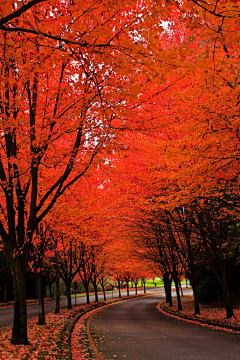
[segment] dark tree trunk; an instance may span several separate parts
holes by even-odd
[[[163,274],[163,278],[165,291],[166,297],[166,301],[169,305],[169,307],[173,307],[172,294],[172,281],[171,276],[169,279],[169,273],[167,272]]]
[[[200,314],[200,310],[198,294],[197,289],[196,275],[195,268],[194,259],[193,257],[191,244],[190,239],[191,238],[187,237],[187,241],[188,255],[189,260],[190,274],[189,274],[193,292],[194,297],[194,301],[195,311],[194,313],[195,315]],[[187,279],[186,282],[186,287],[188,287],[187,284]]]
[[[181,311],[182,309],[182,307],[180,295],[178,283],[178,279],[176,278],[174,278],[174,280],[176,291],[177,297],[178,307],[178,311]]]
[[[204,244],[206,252],[210,261],[210,265],[214,273],[222,288],[226,309],[226,317],[229,318],[234,317],[233,306],[230,297],[229,289],[226,272],[225,264],[225,260],[222,256],[221,250],[219,246],[217,241],[218,235],[213,232],[211,226],[210,231],[208,225],[208,237],[211,243],[210,245],[212,250],[214,254],[214,258],[212,260],[212,256],[209,256],[210,254],[209,243],[205,234],[203,230],[204,227],[203,222],[199,214],[198,215],[199,223],[200,227],[200,231]],[[211,224],[211,215],[208,211],[204,214],[206,215],[207,223],[208,224]]]
[[[59,278],[57,273],[56,278],[56,303],[55,312],[56,314],[60,312],[60,297],[59,282]]]
[[[223,260],[220,257],[219,252],[216,246],[215,253],[217,265],[218,266],[213,267],[213,271],[222,288],[223,295],[225,303],[226,311],[226,316],[228,319],[235,316],[234,315],[232,303],[230,297],[229,288],[226,274],[226,270],[223,264]],[[219,269],[219,274],[217,269],[217,268]]]
[[[146,290],[145,281],[143,281],[144,292],[146,295]]]
[[[106,296],[104,284],[102,281],[101,286],[103,291],[104,301],[106,301]]]
[[[7,281],[5,278],[3,281],[3,302],[7,302]]]
[[[226,274],[226,270],[222,259],[214,239],[213,241],[212,239],[212,247],[213,245],[216,261],[216,266],[212,266],[212,262],[211,265],[214,273],[222,288],[223,295],[225,303],[226,311],[226,317],[229,318],[234,317],[234,315],[232,303],[230,297],[229,288]],[[205,247],[207,249],[206,244]]]
[[[169,303],[169,278],[168,273],[164,273],[163,276],[164,287],[166,299],[166,303]]]
[[[179,281],[179,287],[181,292],[181,296],[184,296],[181,284],[181,281]]]
[[[95,281],[93,283],[95,295],[95,302],[98,302],[98,294],[97,285]]]
[[[173,307],[172,293],[171,289],[170,287],[169,294],[169,303],[168,301],[169,307]]]
[[[129,283],[126,283],[127,287],[127,296],[129,296]]]
[[[44,325],[46,324],[45,319],[44,301],[43,286],[42,271],[40,271],[36,276],[37,280],[38,290],[38,298],[39,306],[38,321],[37,325]]]
[[[222,277],[220,282],[221,284],[224,298],[226,310],[226,316],[229,320],[232,317],[234,317],[234,315],[232,303],[230,297],[229,289],[227,280],[226,275],[226,274],[223,270],[222,272]]]
[[[196,278],[195,273],[193,273],[189,276],[191,276],[191,279],[190,279],[192,287],[194,298],[194,302],[195,310],[194,315],[200,314],[200,308],[198,294],[197,289]]]
[[[85,286],[86,296],[86,303],[89,304],[90,304],[89,290],[88,285],[87,283],[86,285],[83,286]]]
[[[13,284],[14,292],[14,315],[12,333],[11,344],[21,344],[28,345],[29,343],[27,336],[27,320],[26,297],[26,269],[22,265],[20,260],[17,256],[12,263]]]
[[[137,295],[137,282],[135,282],[135,295]]]
[[[71,291],[70,286],[71,288],[71,282],[68,278],[67,276],[65,280],[66,292],[67,300],[68,304],[67,307],[68,309],[72,309],[71,295]]]
[[[121,298],[121,293],[120,280],[117,280],[118,282],[119,298]]]
[[[52,298],[53,298],[52,291],[52,284],[54,283],[50,282],[49,281],[48,287],[49,285],[49,297]]]
[[[38,299],[38,289],[36,276],[35,275],[35,280],[34,284],[35,288],[35,299]]]

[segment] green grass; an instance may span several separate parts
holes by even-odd
[[[152,279],[147,279],[145,285],[147,287],[155,287],[155,283],[156,285],[156,287],[162,287],[163,285],[163,281],[159,278],[155,278],[154,281],[154,283]],[[141,284],[141,280],[138,285],[139,287]]]
[[[151,288],[151,287],[154,288],[156,283],[156,287],[163,287],[164,285],[164,284],[161,278],[156,277],[153,282],[153,279],[147,279],[145,285],[146,287]],[[84,293],[78,293],[77,292],[76,297],[84,297],[87,295]],[[184,288],[186,285],[186,280],[182,280],[181,283]],[[140,279],[137,286],[140,287],[141,287],[141,281]],[[73,292],[71,296],[74,300],[75,296],[75,293]],[[115,286],[113,293],[114,291],[114,293],[118,291],[116,287]],[[112,293],[112,291],[110,290],[105,292],[107,293],[106,294]],[[89,294],[94,296],[94,292],[90,292]],[[61,296],[62,299],[66,299],[66,296]],[[100,292],[99,290],[98,294],[102,294],[101,290]],[[131,283],[130,281],[129,286],[131,289]],[[189,279],[188,281],[188,286],[189,284]],[[133,283],[134,287],[136,286]],[[174,285],[173,281],[172,284],[173,285]]]

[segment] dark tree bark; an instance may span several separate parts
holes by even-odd
[[[135,295],[137,295],[137,284],[138,284],[136,280],[135,282]]]
[[[144,292],[146,295],[146,283],[144,278],[143,282]]]
[[[86,296],[86,303],[89,304],[90,304],[89,289],[87,284],[86,286],[84,285],[85,286]]]
[[[101,286],[103,291],[104,301],[106,301],[106,294],[104,285],[104,281],[102,278],[100,281]]]
[[[7,282],[5,278],[3,281],[3,302],[7,302]]]
[[[36,274],[38,290],[38,300],[39,304],[38,321],[37,325],[44,325],[46,324],[45,319],[44,299],[43,287],[43,283],[42,272],[40,269],[39,273]]]
[[[119,298],[121,298],[121,283],[120,279],[117,279],[118,285],[119,294]]]
[[[95,302],[98,302],[98,294],[97,283],[95,280],[93,281],[92,282],[94,288],[95,298]]]
[[[178,284],[179,282],[178,278],[174,278],[174,282],[176,290],[177,297],[178,307],[178,311],[184,310],[182,308],[181,299],[180,295],[179,288]]]
[[[64,278],[64,280],[66,288],[67,303],[67,307],[68,309],[72,309],[71,293],[71,281],[68,276]]]
[[[59,282],[59,278],[57,270],[56,273],[56,282],[55,280],[56,288],[56,297],[55,310],[55,314],[59,313],[60,311],[60,295]]]
[[[163,272],[163,280],[165,293],[166,299],[166,303],[169,303],[170,299],[170,292],[171,290],[169,286],[169,276],[168,272]]]
[[[230,296],[229,287],[227,279],[226,269],[225,264],[225,260],[222,249],[221,244],[222,237],[230,235],[229,233],[229,224],[226,225],[221,223],[221,218],[218,223],[213,221],[213,216],[210,210],[210,206],[204,208],[200,211],[196,211],[198,223],[195,222],[199,230],[204,246],[209,264],[212,270],[220,284],[221,285],[226,309],[226,316],[228,319],[235,316],[234,314],[233,307]],[[226,233],[224,232],[224,225]],[[231,241],[228,242],[231,244]]]
[[[14,314],[12,334],[11,343],[14,344],[21,344],[28,345],[29,343],[27,335],[27,320],[26,297],[26,269],[22,265],[20,260],[17,256],[13,261],[14,263],[12,269],[13,276],[14,298]]]
[[[194,306],[195,310],[194,315],[200,314],[200,308],[198,294],[197,288],[196,277],[195,272],[191,274],[189,274],[189,275],[192,287],[194,298]]]
[[[52,291],[52,285],[53,283],[52,282],[48,284],[49,288],[49,297],[52,298],[53,298]]]
[[[129,296],[129,283],[128,282],[126,283],[127,289],[127,296]]]

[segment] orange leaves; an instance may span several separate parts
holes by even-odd
[[[34,360],[42,358],[47,359],[53,359],[61,356],[61,350],[59,346],[61,343],[61,331],[63,331],[65,326],[69,323],[68,311],[62,309],[60,315],[48,314],[46,316],[47,321],[47,325],[43,327],[37,325],[36,317],[28,321],[28,337],[31,345],[27,346],[19,345],[10,346],[9,343],[11,335],[11,328],[4,328],[0,335],[0,349],[1,353],[0,358],[4,360],[10,359],[14,359],[18,360],[23,359],[29,359]]]

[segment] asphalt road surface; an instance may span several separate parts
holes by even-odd
[[[91,318],[90,327],[91,335],[95,342],[98,351],[102,353],[103,358],[109,360],[119,359],[134,360],[224,360],[240,360],[240,334],[231,333],[201,326],[179,320],[163,315],[156,310],[156,305],[159,303],[160,295],[155,295],[149,297],[137,299],[116,304],[108,307],[98,312]]]
[[[13,306],[9,307],[0,308],[0,328],[7,326],[12,324],[13,320]],[[28,318],[30,318],[38,315],[38,304],[33,304],[31,305],[27,305],[27,314]],[[45,312],[47,313],[55,311],[55,304],[54,300],[49,302],[45,302]],[[86,298],[84,297],[77,297],[76,300],[76,305],[86,303]],[[159,287],[153,288],[147,288],[147,293],[153,292],[156,291],[162,290],[164,289]],[[64,299],[60,301],[60,308],[63,308],[67,307],[67,301],[68,300]],[[113,297],[118,297],[118,290],[117,292],[113,292]],[[90,301],[95,301],[95,297],[94,296],[90,296]],[[108,293],[106,298],[110,298],[112,297],[112,293]],[[122,296],[123,296],[127,295],[125,291],[121,291]],[[75,303],[75,299],[73,298],[72,298],[72,304],[74,307]],[[135,294],[135,290],[130,290],[130,294]],[[103,295],[99,295],[99,300],[103,300]],[[137,293],[141,293],[144,291],[139,289]]]

